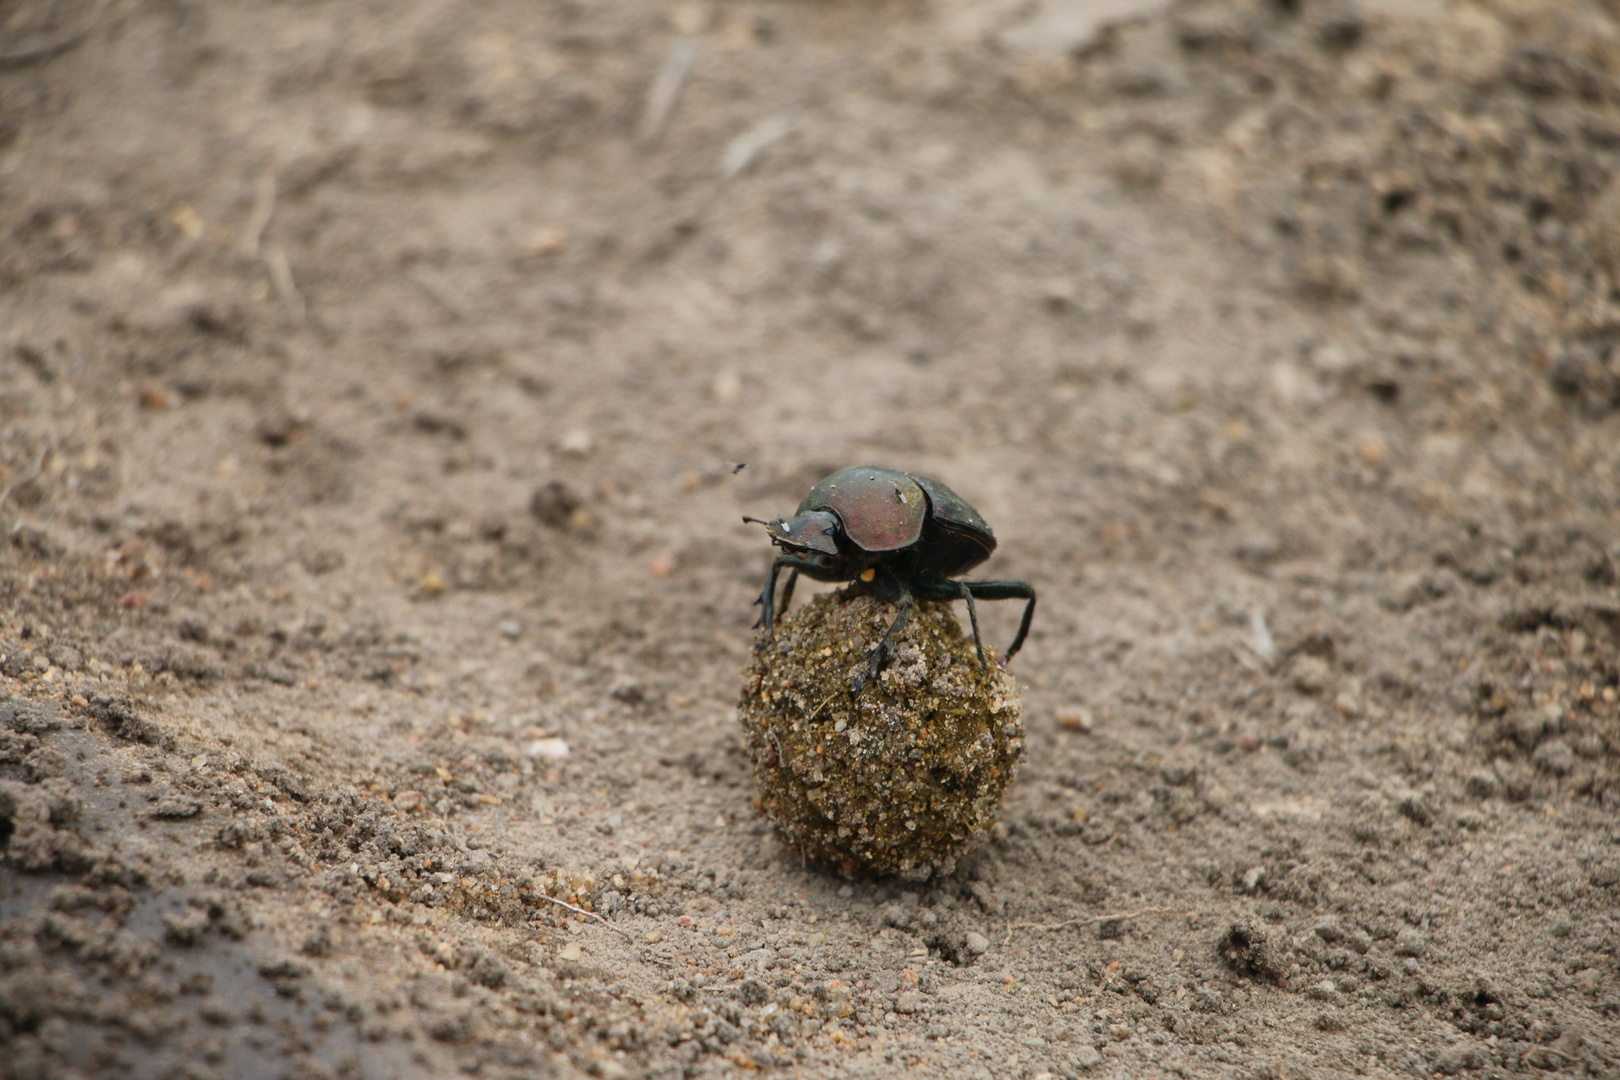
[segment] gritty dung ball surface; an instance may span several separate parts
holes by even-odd
[[[779,622],[772,641],[752,655],[739,707],[752,755],[758,805],[790,849],[809,862],[850,874],[896,874],[913,880],[948,871],[974,838],[995,822],[1024,745],[1018,693],[1014,679],[993,662],[981,673],[972,641],[964,635],[949,605],[925,603],[914,609],[902,639],[881,675],[855,694],[850,681],[894,618],[895,608],[872,597],[847,590],[820,595]]]

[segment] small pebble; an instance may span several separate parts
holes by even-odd
[[[1573,770],[1575,763],[1574,752],[1566,741],[1558,737],[1542,743],[1532,755],[1532,760],[1537,767],[1546,772],[1561,776],[1566,775]]]
[[[566,248],[568,239],[567,229],[553,225],[540,227],[531,233],[524,245],[524,249],[527,254],[537,257],[546,257],[558,254]]]
[[[1464,1071],[1478,1069],[1485,1063],[1484,1054],[1478,1046],[1464,1045],[1451,1048],[1443,1052],[1435,1061],[1435,1070],[1444,1075],[1452,1075]]]
[[[897,1013],[909,1015],[917,1012],[921,1009],[922,1001],[920,992],[912,990],[902,992],[897,995],[894,1008]]]
[[[209,994],[199,1003],[198,1012],[200,1017],[206,1022],[215,1026],[229,1026],[235,1022],[235,1016],[227,999],[219,994]]]
[[[1323,693],[1333,682],[1332,668],[1322,658],[1303,654],[1295,659],[1291,669],[1292,683],[1295,689],[1302,693],[1314,696]]]
[[[558,449],[565,453],[577,456],[586,456],[594,449],[594,440],[591,433],[587,429],[577,428],[569,431],[562,435],[558,442]]]
[[[1061,729],[1083,733],[1089,733],[1094,729],[1095,721],[1093,713],[1084,707],[1076,707],[1057,713],[1056,720]]]
[[[530,757],[544,758],[550,760],[559,760],[568,756],[570,752],[570,748],[567,742],[560,738],[551,737],[539,739],[532,742],[526,747],[526,754]]]
[[[1428,943],[1424,935],[1416,929],[1408,927],[1401,930],[1397,935],[1394,947],[1394,951],[1397,956],[1408,957],[1419,957],[1426,951]]]
[[[740,376],[734,371],[725,371],[716,376],[712,385],[712,393],[715,400],[723,405],[735,405],[741,400],[742,384]]]
[[[394,799],[394,805],[398,810],[408,813],[420,808],[424,800],[422,792],[414,790],[407,790],[398,793]]]
[[[1186,785],[1194,780],[1198,774],[1195,767],[1183,763],[1173,762],[1167,762],[1160,769],[1161,778],[1169,785],[1178,787]]]
[[[1090,1069],[1101,1063],[1102,1055],[1096,1048],[1089,1045],[1083,1045],[1075,1051],[1073,1060],[1076,1067],[1082,1069]]]
[[[971,956],[980,956],[989,949],[990,942],[984,935],[976,931],[968,931],[964,938],[964,951]]]

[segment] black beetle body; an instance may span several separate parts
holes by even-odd
[[[786,610],[799,573],[824,582],[861,581],[872,594],[898,608],[894,622],[870,652],[867,673],[855,681],[857,690],[880,671],[905,626],[915,600],[967,601],[981,668],[986,664],[974,599],[1025,599],[1027,603],[1018,633],[1006,654],[1007,661],[1020,649],[1028,633],[1037,597],[1032,586],[1020,581],[958,581],[952,579],[983,562],[996,548],[995,536],[980,514],[940,481],[883,468],[860,465],[838,471],[817,484],[802,501],[793,517],[769,521],[744,517],[765,526],[775,546],[783,549],[773,562],[761,597],[761,644],[771,638],[775,612],[774,597],[777,578],[783,567],[791,571],[782,591],[781,610]]]

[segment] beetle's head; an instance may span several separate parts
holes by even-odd
[[[836,514],[830,511],[822,510],[769,521],[745,516],[742,520],[764,525],[774,544],[795,554],[812,559],[825,565],[838,555],[837,534],[841,524]]]

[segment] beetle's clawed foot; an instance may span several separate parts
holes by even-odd
[[[888,654],[880,642],[871,646],[864,651],[863,662],[852,671],[849,678],[849,684],[852,692],[859,694],[868,683],[878,678]]]

